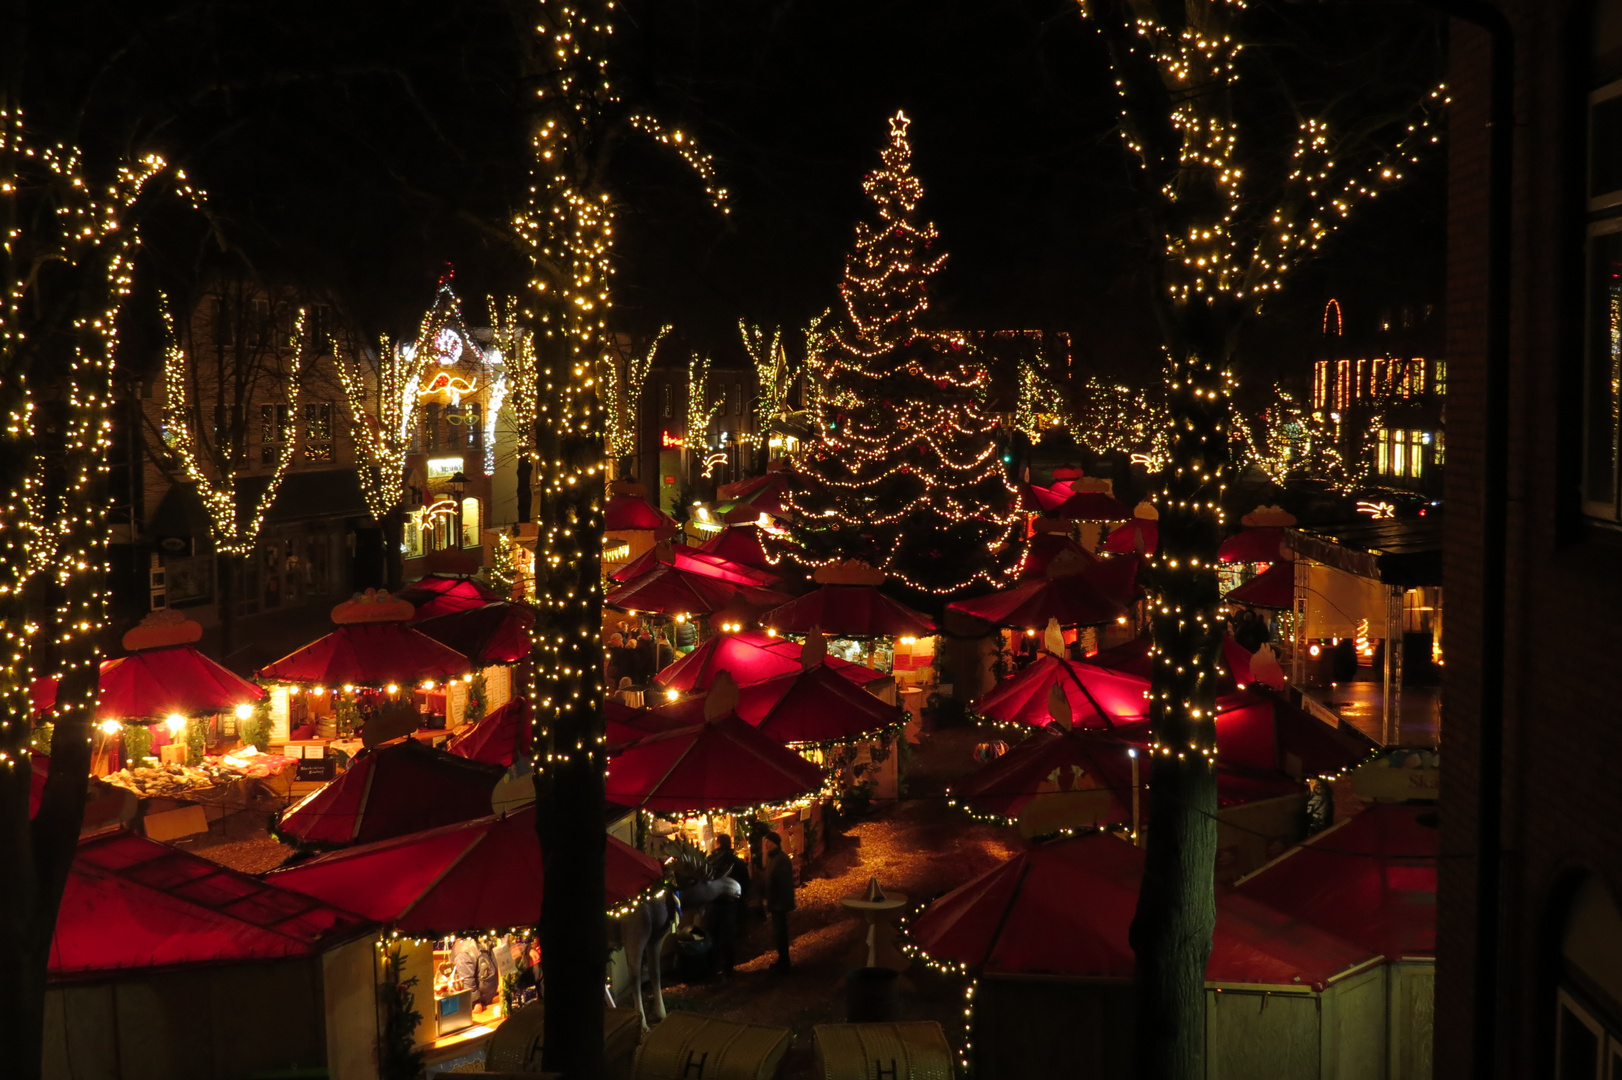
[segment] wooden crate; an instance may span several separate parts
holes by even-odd
[[[902,1022],[817,1025],[813,1030],[818,1076],[829,1080],[953,1080],[953,1053],[938,1022]]]
[[[671,1014],[647,1035],[637,1053],[633,1076],[638,1080],[774,1080],[792,1039],[791,1029],[729,1022],[681,1012]]]
[[[536,1001],[517,1010],[499,1026],[491,1037],[485,1057],[485,1068],[492,1072],[517,1073],[539,1073],[544,1042],[545,1001]],[[608,1080],[629,1080],[633,1059],[641,1032],[641,1018],[635,1010],[607,1008],[604,1017],[604,1053]]]

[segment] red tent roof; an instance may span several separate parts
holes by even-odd
[[[380,686],[392,683],[408,686],[423,680],[443,681],[472,671],[472,666],[467,657],[403,623],[386,622],[341,625],[322,638],[257,671],[260,679],[328,686],[352,684]]]
[[[760,536],[760,527],[751,523],[727,526],[700,546],[700,551],[725,559],[732,563],[775,574],[774,569],[765,552]]]
[[[1143,869],[1143,851],[1108,834],[1093,833],[1035,846],[935,901],[910,926],[910,937],[935,960],[959,962],[979,972],[1129,980],[1135,957],[1128,937]],[[1205,979],[1220,984],[1302,985],[1321,990],[1331,978],[1374,958],[1367,950],[1224,889],[1218,889],[1216,931]]]
[[[1224,562],[1273,563],[1282,561],[1282,547],[1284,528],[1276,526],[1260,526],[1245,528],[1224,540],[1219,549],[1219,559]]]
[[[403,933],[427,936],[538,925],[546,882],[532,803],[503,816],[490,816],[328,854],[270,875],[266,879],[286,889],[345,904]],[[658,861],[605,834],[607,904],[623,903],[664,881],[663,867]]]
[[[1023,669],[998,683],[975,704],[976,711],[993,720],[1043,727],[1051,721],[1047,703],[1051,686],[1060,685],[1072,710],[1072,723],[1074,727],[1107,728],[1144,719],[1148,711],[1148,680],[1044,653]]]
[[[802,644],[756,631],[717,634],[658,673],[653,679],[658,685],[688,693],[708,689],[717,671],[726,670],[738,685],[743,686],[800,671]],[[885,677],[881,672],[831,656],[823,663],[858,686]]]
[[[718,490],[718,508],[729,521],[735,520],[739,510],[746,510],[751,518],[761,513],[780,515],[783,511],[783,497],[794,485],[794,476],[784,471],[776,471],[723,486]]]
[[[1375,805],[1316,835],[1240,882],[1239,893],[1393,959],[1435,956],[1438,831],[1434,824],[1435,806]]]
[[[438,616],[413,623],[413,629],[464,655],[476,666],[516,663],[529,656],[531,649],[530,631],[535,621],[534,610],[524,605],[502,602],[492,602],[479,607]]]
[[[121,831],[89,838],[80,843],[61,903],[48,968],[53,979],[186,964],[270,960],[316,954],[369,926],[368,921],[339,908],[229,869],[192,854]]]
[[[1131,517],[1131,512],[1125,505],[1105,492],[1095,491],[1083,491],[1072,494],[1055,509],[1054,516],[1063,519],[1106,522],[1123,521]]]
[[[740,586],[710,576],[693,573],[671,565],[661,564],[651,571],[609,592],[603,599],[606,605],[625,610],[656,612],[670,614],[707,614],[724,609],[735,602]]]
[[[1231,590],[1225,598],[1228,602],[1273,609],[1286,610],[1293,608],[1295,578],[1293,562],[1276,562],[1265,571]]]
[[[128,656],[101,662],[97,719],[140,720],[160,720],[177,713],[186,716],[201,716],[233,711],[238,704],[260,700],[266,692],[200,653],[191,644],[135,652]],[[43,714],[55,707],[57,680],[43,677],[31,683],[31,700],[36,713]]]
[[[1089,566],[1098,562],[1098,558],[1069,536],[1057,533],[1037,533],[1029,538],[1018,565],[1017,576],[1022,579],[1047,575],[1050,566],[1057,560],[1075,565]]]
[[[606,793],[610,802],[665,813],[726,809],[786,803],[819,791],[825,780],[823,769],[752,726],[734,713],[717,720],[648,736],[609,761]]]
[[[982,619],[994,625],[1018,628],[1043,628],[1055,617],[1061,627],[1092,626],[1112,622],[1125,613],[1120,604],[1102,594],[1098,587],[1082,573],[1053,578],[1044,577],[1028,580],[1010,589],[967,600],[957,601],[947,605],[950,609]]]
[[[473,578],[438,575],[428,575],[408,585],[396,594],[396,598],[412,603],[416,610],[412,618],[416,621],[479,607],[504,598],[487,585]]]
[[[503,768],[427,747],[411,738],[362,754],[348,771],[292,806],[281,816],[279,833],[301,844],[335,846],[369,842],[489,814],[493,789],[502,776]]]
[[[809,668],[740,688],[737,713],[767,735],[785,744],[846,742],[869,738],[904,721],[907,716],[899,706],[886,704],[821,662]]]
[[[445,750],[457,756],[505,768],[512,766],[516,754],[529,755],[532,744],[532,712],[526,697],[519,696],[511,699],[473,724],[456,733],[445,745]]]
[[[1150,652],[1152,641],[1149,636],[1143,636],[1099,652],[1085,660],[1088,664],[1146,680],[1150,678],[1152,667]],[[1221,654],[1222,662],[1218,669],[1218,691],[1230,691],[1251,683],[1250,666],[1251,654],[1229,636],[1225,634]]]
[[[1152,554],[1155,550],[1158,538],[1158,521],[1151,519],[1134,518],[1111,532],[1101,545],[1102,549],[1111,553],[1126,554],[1141,551],[1146,554]]]
[[[616,495],[609,498],[604,508],[604,529],[609,532],[624,531],[653,531],[659,539],[677,535],[682,529],[674,519],[640,497],[631,495]]]
[[[1030,483],[1023,483],[1016,486],[1017,508],[1025,513],[1049,513],[1063,503],[1068,496],[1057,493],[1052,488]]]
[[[681,547],[666,548],[656,545],[614,572],[610,579],[621,582],[630,582],[662,566],[673,566],[680,570],[742,586],[764,586],[772,584],[776,580],[774,575],[742,564],[733,563],[722,557],[699,550]]]
[[[782,632],[805,634],[816,628],[829,635],[837,637],[921,637],[933,635],[937,627],[928,617],[890,598],[871,586],[829,584],[768,612],[761,619],[762,624]]]

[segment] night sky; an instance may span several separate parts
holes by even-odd
[[[734,197],[734,212],[723,220],[673,154],[633,140],[613,166],[620,203],[616,327],[641,334],[670,321],[688,343],[737,361],[736,319],[798,326],[834,301],[843,258],[867,204],[860,188],[898,107],[911,114],[915,166],[949,258],[930,317],[954,329],[1069,329],[1081,368],[1147,383],[1159,365],[1145,254],[1119,138],[1105,56],[1072,0],[635,0],[621,9],[618,81],[628,99],[698,135]],[[153,240],[153,260],[166,278],[192,279],[221,260],[221,239],[237,265],[332,294],[362,333],[409,333],[447,262],[474,317],[486,292],[507,293],[523,282],[524,260],[501,234],[525,187],[525,140],[511,39],[524,2],[396,0],[385,6],[312,3],[69,4],[33,10],[33,41],[79,41],[75,51],[32,49],[22,97],[44,127],[79,130],[93,153],[157,145],[211,191],[212,240],[195,223]],[[1440,299],[1443,164],[1438,153],[1408,188],[1366,209],[1256,325],[1240,357],[1252,386],[1304,365],[1324,298],[1339,295],[1355,319],[1381,303]],[[1301,108],[1367,70],[1394,84],[1415,78],[1440,51],[1383,7],[1376,23],[1283,3],[1259,20],[1258,80],[1307,74]]]

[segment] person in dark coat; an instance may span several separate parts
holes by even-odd
[[[691,619],[678,622],[675,634],[676,634],[675,645],[678,650],[685,652],[696,646],[698,637],[697,629]]]
[[[790,857],[782,851],[780,834],[769,830],[762,838],[765,855],[764,871],[767,879],[767,909],[771,914],[778,959],[771,967],[772,971],[786,972],[792,969],[790,953],[788,915],[795,907],[795,890],[794,873]]]
[[[656,631],[654,636],[656,663],[656,674],[675,662],[675,653],[667,637],[666,629],[661,628]]]
[[[707,927],[713,941],[718,968],[723,979],[733,975],[737,929],[742,900],[742,891],[747,889],[749,878],[748,864],[735,853],[731,835],[719,834],[716,838],[717,848],[710,856],[709,861],[715,879],[730,878],[738,882],[741,896],[737,899],[723,895],[711,901],[706,918]]]
[[[636,686],[646,686],[652,679],[657,670],[656,663],[657,658],[654,644],[651,636],[645,627],[638,635],[635,644],[635,659],[633,681]]]

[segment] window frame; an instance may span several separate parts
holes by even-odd
[[[1598,357],[1595,264],[1597,239],[1622,233],[1622,178],[1612,190],[1595,194],[1596,107],[1622,97],[1622,79],[1617,77],[1590,91],[1586,98],[1584,132],[1585,145],[1583,188],[1586,217],[1582,259],[1583,313],[1581,373],[1581,442],[1579,496],[1582,515],[1592,520],[1613,525],[1622,522],[1622,417],[1614,421],[1607,433],[1610,440],[1611,473],[1608,499],[1592,499],[1592,446],[1601,433],[1596,428],[1591,392]]]

